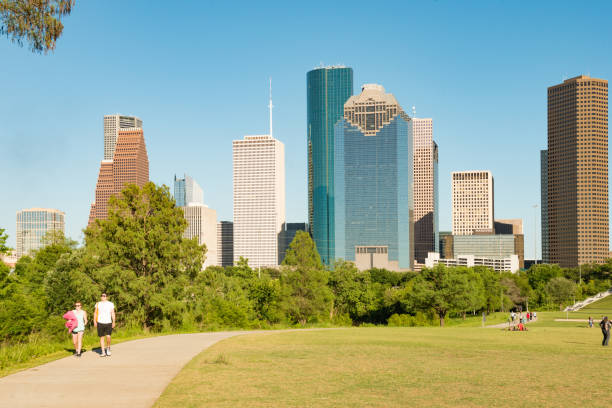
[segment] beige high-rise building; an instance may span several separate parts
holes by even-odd
[[[207,251],[204,266],[205,267],[218,265],[217,242],[217,216],[216,211],[204,205],[195,203],[187,206],[182,207],[188,226],[183,235],[184,237],[189,239],[197,237],[200,245],[206,245]]]
[[[16,220],[16,257],[18,258],[24,255],[29,255],[34,251],[44,247],[45,243],[43,239],[48,232],[55,231],[65,232],[65,213],[56,209],[36,208],[18,210]]]
[[[270,266],[276,266],[280,263],[279,235],[283,230],[283,225],[285,221],[285,167],[284,144],[269,135],[259,135],[255,136],[245,136],[243,140],[233,140],[233,231],[234,247],[233,251],[234,263],[238,262],[241,257],[247,258],[251,267]]]
[[[429,118],[411,118],[408,125],[413,138],[414,182],[413,186],[414,202],[414,220],[415,258],[418,263],[423,263],[429,252],[438,252],[438,193],[437,189],[438,155],[438,146],[433,140],[433,120]]]
[[[492,233],[494,230],[494,186],[493,177],[490,171],[462,171],[460,172],[452,172],[452,229],[453,235],[471,235],[475,233]]]
[[[547,211],[549,262],[564,267],[573,267],[587,263],[603,263],[609,256],[608,150],[608,81],[582,75],[566,80],[560,84],[548,88],[548,100]]]

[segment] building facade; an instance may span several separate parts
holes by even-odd
[[[89,225],[93,224],[96,219],[106,220],[108,216],[108,202],[111,196],[117,196],[127,184],[135,184],[143,187],[149,180],[149,165],[143,130],[139,128],[119,129],[114,152],[113,160],[102,160],[95,192],[95,201],[90,207]]]
[[[58,231],[63,234],[65,230],[65,213],[56,209],[35,208],[19,210],[16,216],[16,249],[15,254],[17,258],[22,256],[31,254],[35,251],[45,246],[44,238],[47,233],[54,231]]]
[[[583,75],[566,80],[562,83],[548,88],[548,96],[547,211],[549,262],[564,267],[574,267],[586,263],[604,263],[609,255],[608,152],[608,81]]]
[[[113,160],[114,154],[119,132],[121,129],[138,128],[142,128],[142,120],[138,117],[115,114],[116,115],[104,115],[104,160]]]
[[[550,263],[549,248],[548,210],[548,150],[541,150],[540,153],[541,177],[541,241],[542,263]]]
[[[494,230],[494,186],[493,177],[490,171],[463,171],[459,172],[452,172],[452,229],[453,235],[470,235],[476,232],[487,232],[492,233]]]
[[[207,250],[206,257],[203,267],[213,266],[218,265],[218,245],[217,218],[216,211],[201,204],[192,203],[191,205],[183,207],[184,215],[188,225],[183,235],[187,239],[197,238],[199,245],[206,245]]]
[[[176,201],[176,205],[179,207],[183,207],[192,204],[197,204],[204,205],[203,194],[203,190],[194,179],[185,174],[182,179],[174,177],[174,197]]]
[[[334,202],[334,131],[336,123],[342,119],[344,114],[344,104],[353,94],[353,69],[342,66],[332,66],[312,70],[307,73],[307,140],[308,162],[308,223],[310,231],[318,251],[324,264],[331,265],[334,261],[334,216],[333,212]]]
[[[413,141],[414,175],[414,222],[415,260],[419,263],[423,263],[429,252],[439,252],[438,243],[439,238],[438,219],[438,146],[433,140],[433,120],[429,118],[411,118],[408,124]]]
[[[432,268],[439,263],[449,267],[465,267],[484,266],[492,269],[496,271],[506,271],[514,273],[520,269],[517,255],[512,255],[501,258],[492,258],[470,255],[460,255],[451,259],[441,259],[439,254],[431,252],[428,256],[425,262],[425,267]]]
[[[245,136],[243,140],[233,140],[233,183],[234,255],[235,264],[241,257],[248,258],[250,267],[271,266],[278,266],[280,262],[279,237],[285,222],[285,169],[284,144],[268,135],[259,136]]]
[[[333,203],[335,238],[334,257],[357,262],[356,255],[376,253],[387,255],[387,270],[412,270],[414,257],[413,151],[412,136],[408,128],[409,119],[393,95],[386,93],[381,85],[365,84],[360,95],[350,97],[344,107],[344,119],[337,124],[334,131],[334,199]]]
[[[217,247],[218,265],[224,267],[229,266],[233,266],[233,222],[229,221],[220,221],[217,225]]]

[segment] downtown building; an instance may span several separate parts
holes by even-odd
[[[429,118],[411,118],[408,124],[409,131],[412,135],[414,164],[414,235],[415,261],[422,265],[429,252],[439,252],[438,193],[438,146],[433,140],[433,120]]]
[[[476,233],[494,233],[494,186],[493,177],[490,171],[461,171],[459,172],[452,172],[452,235],[470,235]]]
[[[56,209],[36,208],[18,210],[16,217],[16,247],[15,256],[17,259],[24,255],[29,255],[45,246],[44,238],[49,232],[57,231],[63,234],[65,230],[65,213]]]
[[[114,128],[107,124],[112,122],[106,115],[104,119],[105,158],[101,163],[95,191],[95,202],[90,205],[89,225],[93,224],[97,219],[104,220],[108,218],[108,203],[111,196],[118,196],[127,184],[135,184],[142,187],[149,181],[149,165],[143,130],[139,127],[121,127],[122,125],[129,126],[135,123],[142,125],[142,121],[134,117],[132,121],[125,120],[114,122],[120,127]],[[111,115],[111,118],[127,118],[119,115]],[[107,154],[112,150],[112,159],[107,159]]]
[[[219,221],[217,225],[217,248],[218,266],[226,267],[227,266],[233,266],[234,262],[233,253],[233,222],[229,221]]]
[[[412,134],[409,130],[410,118],[406,115],[393,95],[385,92],[382,86],[374,84],[365,84],[360,95],[350,97],[344,106],[344,118],[336,124],[334,131],[333,203],[334,237],[333,254],[335,258],[353,261],[359,269],[382,268],[397,271],[412,270],[414,258],[413,149]]]
[[[609,257],[608,151],[608,81],[580,75],[548,88],[548,149],[542,154],[542,172],[546,171],[546,176],[542,175],[542,198],[546,203],[546,209],[542,204],[542,249],[547,262],[565,267],[575,267],[587,263],[604,263]]]
[[[175,174],[174,183],[174,197],[178,207],[183,211],[185,220],[187,221],[187,227],[183,235],[184,238],[190,239],[197,238],[199,245],[205,245],[207,249],[206,257],[203,267],[214,266],[218,265],[217,218],[216,210],[210,208],[203,203],[203,190],[194,179],[185,174],[183,179],[178,179]]]
[[[307,137],[308,171],[308,226],[323,263],[329,266],[333,264],[337,257],[334,252],[335,248],[334,213],[334,162],[335,125],[344,118],[344,105],[353,94],[353,68],[342,66],[330,66],[311,70],[307,74]]]
[[[233,253],[234,263],[238,262],[241,257],[248,259],[250,266],[255,268],[268,266],[275,267],[280,264],[282,255],[279,246],[280,238],[285,222],[285,165],[284,144],[269,135],[245,136],[243,140],[233,140]]]

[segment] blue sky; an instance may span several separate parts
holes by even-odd
[[[14,246],[15,214],[21,208],[50,207],[66,211],[66,234],[81,241],[103,153],[103,114],[119,113],[142,117],[153,182],[171,186],[174,174],[188,173],[203,187],[205,203],[217,210],[219,221],[232,218],[232,141],[245,135],[268,133],[268,76],[273,78],[274,136],[286,144],[287,221],[302,222],[307,220],[306,121],[306,72],[321,64],[346,64],[354,69],[356,92],[363,83],[377,82],[393,93],[407,112],[414,104],[418,116],[434,118],[434,137],[440,147],[440,230],[451,229],[450,171],[488,168],[495,177],[495,217],[524,219],[526,258],[534,257],[534,204],[540,204],[539,150],[546,147],[546,88],[581,73],[612,80],[612,3],[605,1],[584,3],[564,1],[440,1],[332,2],[218,2],[90,1],[78,0],[72,15],[65,19],[65,29],[54,53],[40,56],[0,38],[0,228],[6,228]],[[540,251],[539,207],[537,215],[538,255]]]

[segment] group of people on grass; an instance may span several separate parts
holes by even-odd
[[[508,319],[508,330],[513,331],[527,331],[526,323],[533,320],[537,319],[537,312],[531,312],[529,311],[524,314],[521,312],[517,314],[513,310]]]
[[[102,292],[100,301],[95,304],[94,318],[93,320],[97,333],[100,338],[100,357],[104,357],[111,356],[111,335],[115,325],[116,316],[114,304],[107,299],[107,294]],[[66,326],[72,335],[72,339],[75,349],[74,355],[81,358],[82,352],[82,343],[85,327],[88,322],[87,312],[83,310],[81,302],[75,302],[75,309],[68,312],[62,317],[67,320]]]

